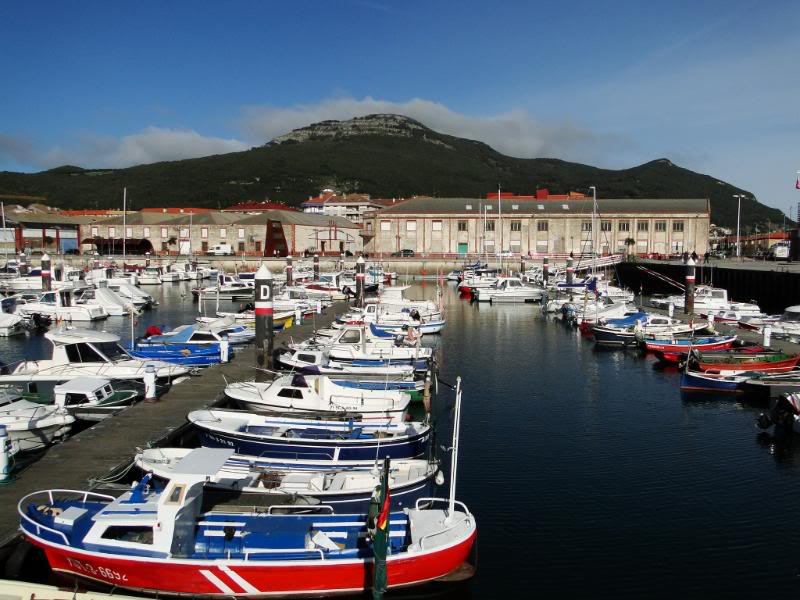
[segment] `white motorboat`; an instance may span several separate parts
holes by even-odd
[[[237,275],[225,274],[220,274],[215,285],[196,288],[192,289],[192,294],[201,298],[208,299],[220,298],[221,299],[252,299],[254,295],[254,287],[248,285],[244,282],[238,279]]]
[[[286,349],[279,353],[277,360],[285,367],[302,373],[315,374],[323,374],[336,379],[356,379],[366,381],[406,381],[413,378],[415,369],[411,364],[387,364],[383,361],[376,361],[356,363],[333,361],[326,349],[318,348],[304,348],[302,349]]]
[[[479,287],[474,292],[475,299],[480,302],[505,303],[532,302],[541,300],[544,290],[542,287],[536,285],[523,283],[521,279],[517,277],[501,277],[494,286],[488,287]]]
[[[779,317],[764,317],[746,316],[741,318],[738,323],[740,328],[756,331],[762,334],[764,326],[769,325],[773,335],[781,337],[786,337],[793,341],[800,338],[800,305],[788,306]]]
[[[139,274],[139,285],[159,285],[163,283],[160,266],[146,266]]]
[[[112,279],[108,281],[108,288],[116,293],[125,301],[129,302],[138,308],[158,305],[153,296],[145,292],[135,285],[123,280]]]
[[[344,413],[357,414],[360,420],[385,422],[402,420],[411,400],[410,394],[404,391],[363,389],[339,385],[323,375],[282,375],[271,382],[237,382],[226,385],[225,394],[247,410],[293,413],[310,413],[331,416]]]
[[[188,276],[184,276],[183,272],[180,272],[174,269],[174,264],[168,264],[160,267],[160,278],[162,283],[173,283],[178,282],[185,279],[189,279]]]
[[[25,333],[27,331],[26,320],[21,316],[16,314],[0,313],[0,337],[8,337]]]
[[[696,286],[694,298],[694,310],[699,313],[707,313],[711,311],[724,311],[731,310],[739,312],[742,317],[750,316],[757,317],[763,314],[757,304],[729,301],[727,290],[703,285]],[[651,304],[658,308],[667,308],[671,303],[675,309],[683,309],[685,305],[685,295],[681,294],[660,298],[651,298]]]
[[[77,292],[75,298],[78,305],[86,304],[99,305],[103,307],[110,316],[122,316],[130,314],[137,311],[132,303],[124,300],[117,293],[105,286],[105,282],[101,282],[99,288],[85,288]]]
[[[624,303],[617,303],[606,297],[600,297],[595,300],[586,300],[562,306],[562,310],[567,318],[573,318],[579,325],[583,323],[596,323],[602,319],[622,318],[630,311],[629,307]]]
[[[35,314],[45,315],[55,321],[59,320],[68,322],[101,320],[106,318],[110,315],[103,306],[86,302],[79,304],[75,289],[65,289],[56,291],[45,292],[40,295],[37,301],[18,305],[15,312],[24,317],[31,317]]]
[[[0,425],[4,425],[8,434],[9,440],[18,445],[20,451],[38,450],[47,446],[68,433],[75,419],[60,407],[41,405],[24,399],[15,392],[4,389],[0,391]]]
[[[188,368],[155,360],[140,360],[131,358],[119,344],[121,338],[113,333],[78,328],[69,326],[46,332],[45,337],[53,344],[51,359],[25,360],[17,364],[10,374],[0,376],[0,384],[31,381],[64,381],[83,376],[111,379],[143,380],[148,366],[152,365],[160,382],[170,382],[188,373]]]
[[[417,363],[416,361],[429,359],[432,355],[433,349],[426,347],[420,347],[418,337],[414,345],[406,345],[398,342],[395,335],[387,334],[384,339],[377,339],[368,335],[363,327],[341,329],[334,337],[324,341],[323,345],[328,351],[330,357],[335,360],[349,362],[367,360],[389,361],[390,363],[401,362]],[[289,347],[299,349],[320,347],[320,341],[309,340],[298,344],[290,344]]]

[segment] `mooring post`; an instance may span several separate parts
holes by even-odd
[[[145,396],[144,398],[145,402],[154,402],[157,400],[156,381],[156,373],[155,366],[149,363],[145,368],[144,382],[145,392]]]
[[[686,263],[686,275],[684,311],[685,314],[693,314],[694,310],[695,280],[695,262],[690,256]]]
[[[42,287],[43,291],[51,291],[52,287],[51,264],[51,260],[48,254],[43,254],[41,260],[41,273]]]
[[[363,308],[364,304],[364,297],[365,293],[364,289],[365,283],[365,259],[360,255],[356,262],[356,293],[358,305]]]
[[[273,316],[272,274],[263,263],[258,270],[255,277],[255,303],[256,337],[255,351],[256,355],[256,381],[266,381],[270,379],[264,369],[272,369],[273,340],[274,328]]]
[[[320,262],[319,255],[315,254],[313,258],[313,275],[314,281],[319,281],[320,271]]]
[[[220,349],[220,362],[225,363],[229,362],[229,357],[230,345],[229,338],[227,334],[223,334],[222,338],[219,345]]]
[[[293,285],[293,260],[291,255],[287,255],[286,260],[286,285],[289,286]]]
[[[566,266],[566,282],[568,286],[573,284],[574,271],[573,262],[573,255],[571,252],[567,259]]]
[[[28,272],[27,257],[24,251],[21,251],[19,254],[18,266],[19,274],[24,277]]]
[[[769,348],[771,344],[771,324],[764,324],[763,331],[763,337],[762,344],[765,348]]]
[[[545,287],[548,285],[549,277],[549,259],[546,255],[543,259],[543,283]]]

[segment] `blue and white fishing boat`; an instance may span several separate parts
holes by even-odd
[[[320,504],[332,507],[335,513],[367,514],[374,489],[380,482],[380,471],[377,464],[371,469],[339,469],[284,471],[254,466],[244,469],[229,469],[227,461],[216,473],[210,474],[206,486],[239,494],[273,498],[279,502],[284,498],[299,498],[316,500]],[[434,480],[437,476],[442,479],[437,462],[423,459],[391,461],[391,510],[399,511],[406,507],[413,507],[418,499],[432,495]],[[181,469],[181,462],[202,462],[207,454],[219,452],[215,449],[202,448],[196,449],[171,448],[167,449],[148,449],[136,455],[135,462],[138,467],[156,477],[169,480],[174,472]]]
[[[323,374],[337,379],[346,378],[355,378],[362,381],[366,380],[389,381],[405,381],[413,378],[416,368],[425,368],[427,362],[423,360],[416,365],[408,364],[391,364],[384,360],[358,360],[350,362],[341,362],[331,359],[327,349],[323,347],[314,348],[285,349],[277,354],[277,361],[285,368],[305,374]]]
[[[365,423],[353,420],[339,421],[273,417],[240,411],[222,410],[197,410],[188,414],[188,419],[198,431],[202,445],[209,447],[232,448],[236,453],[255,456],[304,458],[320,460],[373,460],[386,457],[399,458],[415,458],[425,454],[431,433],[430,425],[419,422],[393,423]]]
[[[393,335],[388,336],[384,334],[374,335],[372,331],[362,327],[350,327],[337,331],[331,338],[312,340],[297,344],[289,344],[290,348],[299,349],[308,349],[325,348],[331,358],[337,361],[351,363],[355,361],[372,360],[388,361],[388,364],[412,364],[416,365],[421,361],[425,362],[432,357],[433,349],[420,346],[418,337],[409,344],[399,340]]]
[[[682,391],[717,392],[715,393],[738,393],[743,391],[743,386],[753,375],[745,373],[730,375],[724,373],[702,372],[684,370],[681,375],[681,380],[680,387]]]
[[[142,346],[137,344],[135,349],[126,348],[127,353],[132,357],[143,360],[154,359],[173,364],[188,366],[209,366],[221,362],[221,353],[219,344],[197,345],[192,346],[188,345],[176,348],[169,344],[155,345],[150,346],[146,345]],[[229,349],[229,358],[233,356],[233,351]]]

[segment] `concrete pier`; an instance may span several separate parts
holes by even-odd
[[[17,539],[19,520],[17,505],[22,497],[33,492],[46,489],[92,490],[91,481],[108,478],[122,471],[131,461],[138,448],[167,445],[188,431],[187,412],[212,406],[221,402],[226,382],[254,379],[255,373],[252,363],[252,348],[239,349],[232,361],[202,370],[199,375],[171,387],[156,403],[140,402],[114,417],[106,419],[50,448],[40,460],[21,472],[15,481],[0,488],[0,547],[6,547]],[[328,327],[336,315],[347,308],[344,302],[333,304],[324,314],[306,320],[304,325],[276,333],[275,342],[279,345],[290,339],[297,341],[310,337],[315,328]]]

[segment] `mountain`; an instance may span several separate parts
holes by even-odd
[[[627,170],[607,170],[550,158],[524,159],[505,156],[484,143],[438,133],[405,116],[381,114],[340,121],[323,121],[289,132],[260,147],[229,154],[135,166],[124,169],[86,169],[72,165],[32,174],[0,172],[0,194],[42,196],[53,206],[77,208],[121,208],[122,188],[127,185],[129,205],[135,208],[155,206],[196,206],[221,208],[240,201],[270,199],[296,205],[327,187],[343,192],[368,193],[377,198],[405,197],[416,195],[478,197],[497,189],[498,182],[504,191],[530,195],[537,188],[547,188],[552,192],[585,191],[594,184],[600,197],[638,197],[659,198],[710,197],[714,224],[736,227],[737,202],[733,194],[745,194],[741,209],[743,230],[756,226],[763,231],[768,221],[783,223],[783,213],[757,202],[752,194],[712,177],[679,167],[661,158]]]

